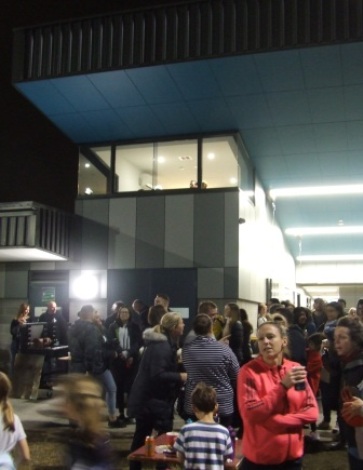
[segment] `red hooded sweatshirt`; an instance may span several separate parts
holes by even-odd
[[[271,366],[258,357],[241,368],[238,377],[238,389],[237,394],[239,411],[243,419],[244,429],[242,444],[242,451],[245,457],[253,463],[265,465],[272,464],[278,464],[302,457],[304,448],[303,425],[317,420],[319,413],[317,403],[310,387],[306,381],[306,391],[296,391],[293,386],[288,390],[281,384],[281,380],[290,369],[300,364],[284,359],[281,366]]]

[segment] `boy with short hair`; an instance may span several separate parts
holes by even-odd
[[[214,421],[214,416],[218,408],[216,392],[214,388],[200,381],[193,391],[191,396],[192,402],[193,412],[198,419],[198,421],[183,426],[174,445],[179,460],[183,465],[185,470],[223,470],[226,459],[233,458],[233,449],[229,431],[224,427]]]

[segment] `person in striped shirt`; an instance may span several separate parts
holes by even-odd
[[[220,423],[227,427],[232,424],[234,409],[234,391],[239,370],[239,365],[236,357],[228,345],[216,340],[213,334],[212,327],[212,319],[206,314],[197,314],[193,323],[193,327],[196,337],[183,348],[183,364],[187,373],[187,381],[185,387],[185,399],[184,408],[185,414],[193,420],[195,419],[192,407],[191,398],[192,392],[196,385],[201,381],[215,388],[217,395],[217,400],[219,407],[219,413]]]
[[[174,449],[177,453],[177,457],[185,470],[223,470],[226,459],[233,458],[233,448],[229,432],[226,428],[214,421],[214,414],[218,411],[217,394],[213,387],[209,386],[200,381],[192,392],[192,403],[193,411],[199,421],[185,425],[181,430],[174,445]]]

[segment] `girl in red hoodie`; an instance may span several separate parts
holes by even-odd
[[[238,378],[238,404],[240,413],[244,423],[244,431],[242,441],[243,453],[245,457],[242,464],[242,470],[270,470],[275,469],[298,470],[302,469],[302,458],[304,450],[303,425],[317,421],[319,411],[315,397],[306,379],[307,375],[305,368],[285,358],[285,352],[288,341],[285,330],[281,325],[271,322],[266,322],[259,327],[257,333],[259,356],[241,368]],[[303,384],[303,390],[298,389]]]

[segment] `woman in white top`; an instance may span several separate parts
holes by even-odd
[[[11,390],[11,383],[6,374],[0,372],[0,404],[1,408],[0,421],[0,469],[15,470],[16,467],[10,454],[13,449],[17,447],[19,457],[19,461],[15,463],[18,464],[30,461],[30,454],[25,432],[18,416],[14,414],[12,406],[10,402],[9,397]]]

